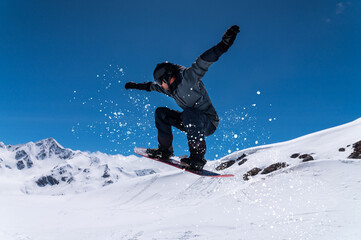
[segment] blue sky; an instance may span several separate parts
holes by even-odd
[[[232,48],[213,65],[203,80],[222,121],[214,136],[208,138],[208,159],[213,159],[238,149],[287,140],[354,120],[361,117],[360,97],[361,57],[361,1],[180,1],[2,1],[0,3],[0,140],[7,144],[17,144],[53,137],[66,147],[74,149],[127,154],[135,146],[156,146],[156,134],[153,115],[156,107],[166,106],[179,110],[173,100],[157,93],[123,90],[124,83],[128,81],[143,82],[152,81],[152,73],[156,63],[166,60],[188,66],[204,51],[219,42],[224,31],[233,24],[240,25],[241,31]],[[175,154],[184,154],[187,147],[184,134],[175,131]]]

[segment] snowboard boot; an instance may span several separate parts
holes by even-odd
[[[155,158],[163,160],[167,160],[172,156],[174,156],[173,152],[173,147],[165,148],[161,146],[157,147],[159,148],[149,149],[147,149],[146,152],[150,158]]]
[[[180,160],[182,166],[188,169],[198,171],[202,171],[204,166],[205,165],[207,161],[203,158],[205,157],[192,157],[192,155],[188,158],[182,158],[181,161]]]

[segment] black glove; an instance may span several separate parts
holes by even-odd
[[[125,85],[125,89],[134,89],[141,90],[152,91],[150,90],[152,82],[143,83],[127,82]]]
[[[133,82],[127,82],[125,85],[125,89],[128,89],[126,90],[131,89],[137,89],[137,83]]]
[[[238,33],[240,32],[239,27],[240,26],[234,25],[228,29],[224,34],[222,38],[222,42],[229,48],[233,43]]]

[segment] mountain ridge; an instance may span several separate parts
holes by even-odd
[[[123,180],[135,177],[141,177],[152,174],[159,174],[169,171],[169,167],[134,156],[110,155],[99,152],[91,153],[65,148],[52,137],[35,142],[15,145],[6,145],[1,141],[0,146],[0,167],[5,171],[13,170],[15,172],[22,171],[26,179],[22,191],[26,193],[47,193],[56,194],[79,193],[97,189]],[[216,171],[224,171],[241,176],[245,182],[258,175],[264,175],[285,168],[293,167],[304,162],[322,159],[345,159],[352,158],[357,159],[361,158],[360,142],[361,136],[361,121],[361,117],[353,122],[306,135],[292,140],[241,150],[230,154],[218,160],[208,162],[206,168]]]

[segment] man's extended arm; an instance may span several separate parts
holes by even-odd
[[[163,93],[165,93],[165,91],[159,86],[153,82],[142,83],[128,82],[125,85],[126,90],[131,89],[143,90],[150,91],[155,91]]]
[[[235,25],[231,27],[224,33],[222,39],[223,40],[213,47],[204,52],[199,58],[197,58],[190,68],[187,69],[185,73],[188,77],[188,78],[193,80],[197,79],[201,79],[208,70],[208,69],[211,65],[213,63],[218,60],[221,55],[228,51],[228,50],[233,43],[236,37],[239,32],[239,26]]]
[[[228,51],[229,48],[233,43],[236,37],[239,32],[239,28],[237,25],[233,25],[235,26],[230,27],[225,33],[222,38],[222,41],[220,42],[215,46],[209,49],[203,53],[200,57],[204,60],[208,62],[213,62],[217,61],[219,57],[223,54]]]

